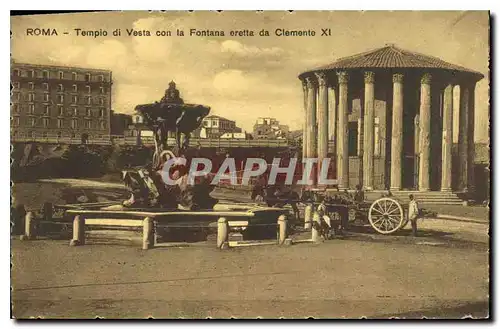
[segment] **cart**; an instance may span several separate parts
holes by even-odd
[[[337,197],[332,200],[325,202],[329,212],[331,214],[341,222],[347,223],[349,225],[369,225],[377,232],[385,235],[395,233],[405,227],[408,222],[407,211],[404,205],[397,199],[393,197],[381,197],[372,202],[357,202],[344,193],[339,193],[339,197]],[[315,205],[319,204],[318,200],[324,197],[320,191],[313,191],[311,197],[307,200]]]

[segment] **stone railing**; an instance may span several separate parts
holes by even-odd
[[[287,147],[291,146],[286,139],[262,139],[256,140],[234,139],[214,139],[192,138],[189,143],[193,147],[208,147],[221,148],[244,147]],[[71,144],[82,144],[82,137],[58,137],[54,135],[47,135],[45,136],[36,136],[32,137],[24,136],[11,136],[11,142],[28,143],[34,142],[38,143]],[[86,140],[86,144],[101,145],[109,145],[113,144],[120,145],[137,145],[139,140],[138,136],[108,135],[104,135],[101,137],[90,137]],[[144,145],[154,145],[153,137],[143,137],[140,138],[140,143]],[[168,138],[168,145],[175,145],[175,138]]]

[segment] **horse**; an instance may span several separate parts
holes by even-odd
[[[251,199],[254,201],[263,201],[270,207],[275,207],[282,208],[288,204],[292,207],[294,214],[295,219],[298,221],[300,220],[300,214],[297,204],[301,202],[301,198],[299,194],[295,191],[283,187],[272,185],[266,185],[262,186],[255,184],[252,190]]]

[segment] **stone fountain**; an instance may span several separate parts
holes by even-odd
[[[123,172],[122,178],[126,185],[131,191],[131,198],[123,203],[124,207],[143,208],[154,207],[172,209],[182,208],[191,210],[210,209],[218,202],[208,194],[214,189],[209,183],[209,179],[202,179],[193,185],[188,184],[187,177],[190,159],[186,159],[186,165],[174,165],[170,170],[170,177],[176,181],[176,185],[168,185],[163,182],[162,173],[164,163],[171,158],[180,157],[186,157],[186,151],[189,146],[189,141],[191,133],[200,126],[202,121],[210,112],[210,107],[196,104],[188,104],[183,101],[177,88],[175,82],[171,81],[165,94],[159,102],[137,105],[135,111],[143,117],[144,124],[153,132],[155,147],[151,169],[128,170]],[[167,141],[169,132],[175,132],[176,147],[169,151]]]

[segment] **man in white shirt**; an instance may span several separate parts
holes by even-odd
[[[322,226],[321,229],[321,233],[326,240],[330,239],[332,235],[332,227],[330,215],[326,204],[326,198],[323,198],[317,209],[317,210],[319,214]]]
[[[417,220],[419,216],[419,210],[418,205],[414,198],[413,194],[410,194],[409,197],[410,200],[409,205],[408,216],[411,223],[413,236],[417,236]]]

